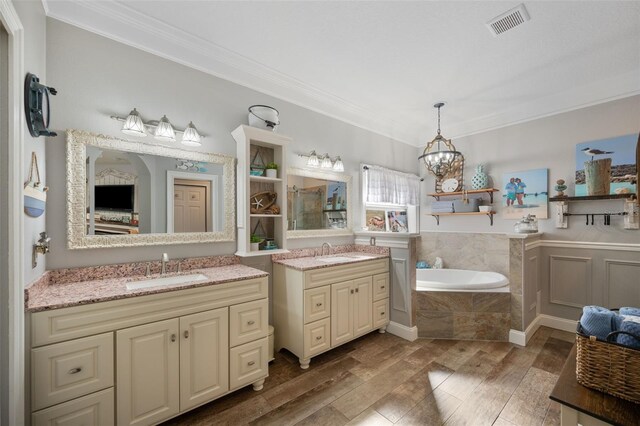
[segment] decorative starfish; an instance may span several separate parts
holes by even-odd
[[[251,205],[255,207],[256,211],[257,210],[263,207],[263,203],[262,199],[258,199],[257,197],[253,197],[254,201],[250,203],[252,204]]]

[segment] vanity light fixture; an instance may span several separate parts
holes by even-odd
[[[190,122],[183,134],[182,140],[182,144],[190,146],[200,146],[201,144],[200,140],[201,138],[197,130],[192,122]]]
[[[331,169],[333,166],[331,159],[328,154],[327,152],[323,157],[321,163],[320,167],[324,169]]]
[[[319,167],[320,163],[317,155],[315,151],[315,150],[310,153],[310,154],[307,161],[307,166],[314,167]]]
[[[125,134],[133,136],[142,137],[146,137],[147,135],[143,122],[135,107],[127,117],[121,130]]]
[[[438,111],[438,125],[436,137],[430,142],[426,146],[422,155],[417,158],[423,160],[426,168],[439,179],[451,173],[463,157],[461,153],[457,151],[450,139],[448,140],[441,135],[440,122],[440,108],[445,105],[442,101],[433,105]]]
[[[344,164],[340,156],[336,156],[333,160],[328,153],[327,153],[319,157],[317,156],[315,149],[308,154],[297,154],[301,157],[307,158],[306,164],[308,167],[325,169],[326,170],[330,169],[336,172],[344,172]]]
[[[201,146],[201,139],[206,136],[199,133],[192,121],[185,130],[173,127],[165,114],[160,121],[153,120],[145,122],[135,107],[126,118],[111,114],[110,118],[124,123],[121,131],[127,135],[139,137],[146,137],[148,133],[153,133],[155,139],[165,142],[176,142],[176,133],[183,133],[181,143],[188,146]]]
[[[161,141],[166,142],[174,142],[176,141],[174,129],[166,115],[164,115],[160,120],[155,130],[154,134],[154,138]]]

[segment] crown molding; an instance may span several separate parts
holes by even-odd
[[[413,135],[405,130],[406,126],[372,110],[350,102],[332,93],[317,88],[214,43],[196,36],[139,12],[121,3],[113,1],[94,2],[73,0],[67,1],[57,1],[43,0],[47,16],[178,63],[232,82],[336,119],[355,126],[410,145],[415,146]]]
[[[76,0],[63,1],[41,0],[47,16],[70,24],[119,42],[251,89],[414,147],[423,147],[425,138],[429,138],[432,132],[424,132],[424,126],[417,128],[414,119],[391,118],[387,115],[351,102],[333,93],[318,88],[226,48],[139,12],[120,2],[110,0],[97,2]],[[640,69],[585,85],[568,89],[548,96],[526,100],[517,104],[505,105],[504,109],[467,120],[447,123],[447,133],[454,139],[474,135],[640,94],[640,80],[637,76]],[[462,104],[465,100],[457,100],[450,103]]]

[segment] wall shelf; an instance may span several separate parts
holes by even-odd
[[[493,226],[493,216],[497,213],[492,211],[490,212],[475,212],[453,213],[428,213],[436,219],[437,225],[440,225],[440,216],[474,216],[487,215],[490,220],[490,225]]]
[[[273,183],[277,182],[281,182],[283,180],[280,178],[271,178],[263,176],[254,176],[250,175],[250,178],[249,176],[251,182],[262,182],[269,183],[269,182]]]
[[[250,214],[250,217],[267,218],[280,218],[283,216],[280,214]]]
[[[442,197],[462,195],[467,194],[467,195],[472,194],[481,194],[486,193],[490,195],[490,202],[493,203],[493,195],[495,192],[499,192],[499,190],[495,188],[485,188],[487,189],[474,190],[460,191],[443,193],[429,193],[426,195],[433,197],[438,200]]]
[[[549,200],[551,202],[557,202],[568,201],[572,202],[575,201],[583,201],[606,200],[613,200],[630,198],[636,195],[635,193],[627,193],[625,194],[612,194],[606,195],[584,196],[576,196],[568,197],[570,196],[556,197],[550,197]]]

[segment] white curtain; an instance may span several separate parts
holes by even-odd
[[[367,166],[363,173],[364,183],[364,203],[373,204],[419,205],[419,176],[384,168],[379,166]]]

